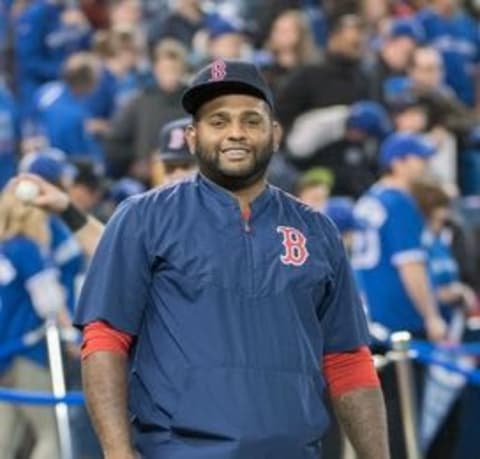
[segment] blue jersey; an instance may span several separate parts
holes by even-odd
[[[43,84],[58,78],[64,61],[71,54],[89,48],[91,30],[87,27],[78,27],[67,26],[62,23],[61,17],[66,7],[58,2],[46,0],[34,0],[20,13],[14,25],[16,33],[14,50],[16,54],[17,76],[20,99],[23,105],[23,114],[29,113],[31,101],[37,89]]]
[[[72,93],[63,82],[54,82],[42,86],[36,96],[36,107],[35,120],[40,128],[44,130],[52,146],[63,151],[69,156],[103,162],[103,157],[101,148],[94,138],[85,128],[90,115],[84,103]]]
[[[448,236],[445,232],[438,235],[431,234],[431,232],[425,231],[423,235],[422,240],[428,259],[427,265],[430,278],[432,284],[435,289],[448,286],[455,282],[459,282],[460,278],[458,265],[451,251]],[[452,305],[444,304],[440,303],[440,310],[443,316],[446,320],[450,320],[452,316]]]
[[[118,77],[106,68],[103,68],[100,78],[94,90],[84,98],[84,103],[91,116],[94,118],[109,119],[131,99],[137,92],[140,85],[139,79],[135,72],[131,72],[123,77]]]
[[[30,279],[47,269],[51,269],[51,264],[34,241],[22,236],[16,236],[0,244],[0,349],[9,342],[17,340],[25,334],[39,327],[44,322],[36,313],[26,286]],[[47,360],[45,343],[40,343],[17,354],[30,359],[42,365],[46,365]],[[0,360],[0,373],[7,369],[14,357]]]
[[[50,246],[52,259],[60,273],[60,282],[65,289],[67,306],[72,315],[76,304],[76,281],[83,270],[84,264],[84,259],[82,249],[69,228],[57,217],[54,216],[49,219],[49,225],[51,236],[51,242]]]
[[[474,71],[480,56],[479,28],[475,20],[463,12],[459,12],[450,18],[443,17],[430,8],[426,8],[418,13],[418,19],[424,27],[427,41],[442,54],[446,72],[445,76],[447,85],[454,89],[459,98],[467,105],[474,106],[476,97],[475,90],[476,75]]]
[[[131,357],[129,407],[134,424],[136,446],[144,457],[180,458],[243,459],[266,457],[297,459],[318,458],[318,442],[327,425],[327,417],[322,400],[323,379],[321,374],[322,354],[350,350],[369,343],[366,322],[339,234],[330,220],[270,185],[251,205],[251,215],[248,224],[243,221],[237,201],[225,190],[198,174],[189,180],[125,200],[109,222],[90,266],[77,309],[76,324],[80,326],[95,320],[104,320],[114,327],[137,337]]]
[[[0,83],[0,191],[8,180],[16,174],[16,149],[20,134],[19,131],[19,124],[16,107],[13,99],[4,86]]]
[[[406,291],[399,274],[398,267],[402,263],[414,261],[425,261],[425,255],[421,241],[423,226],[423,219],[417,206],[412,197],[404,192],[376,184],[357,202],[354,215],[366,225],[366,229],[355,233],[352,257],[352,263],[367,303],[371,319],[394,331],[405,330],[416,332],[423,330],[423,322]]]

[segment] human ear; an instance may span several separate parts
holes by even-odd
[[[278,151],[280,144],[282,140],[284,131],[283,130],[282,126],[277,121],[273,121],[273,138],[274,152]]]
[[[195,155],[196,137],[196,129],[194,125],[190,125],[186,128],[185,133],[185,137],[187,144],[189,150],[192,155]]]

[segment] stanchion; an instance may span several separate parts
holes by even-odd
[[[351,444],[342,428],[342,459],[357,459],[357,456]]]
[[[66,388],[63,364],[60,341],[60,334],[55,319],[49,319],[46,323],[46,337],[51,376],[53,394],[57,397],[65,397],[66,393]],[[68,408],[66,403],[57,403],[55,406],[55,412],[60,443],[61,455],[62,459],[72,459],[72,440],[68,415]]]
[[[389,358],[394,362],[396,371],[398,388],[399,392],[405,441],[407,454],[407,459],[421,459],[420,445],[418,435],[415,388],[411,361],[409,353],[410,349],[411,335],[407,332],[399,332],[391,334],[392,350],[389,354]]]

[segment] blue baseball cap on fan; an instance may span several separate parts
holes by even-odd
[[[227,34],[239,34],[243,32],[241,24],[234,21],[219,14],[210,14],[205,20],[205,24],[208,34],[211,39],[214,39]]]
[[[217,59],[199,71],[194,77],[189,87],[184,93],[182,99],[182,105],[186,112],[194,115],[201,106],[212,99],[225,95],[236,94],[241,94],[250,95],[263,100],[273,109],[274,107],[273,95],[270,88],[257,67],[253,64],[249,62],[238,60],[231,60]]]
[[[420,44],[425,41],[425,32],[422,25],[414,19],[410,18],[402,18],[400,19],[394,20],[390,27],[388,35],[390,38],[394,38],[407,37],[412,39],[415,43]]]
[[[392,125],[390,121],[389,116],[385,109],[378,103],[371,101],[363,101],[355,103],[351,108],[347,120],[347,128],[356,129],[366,133],[370,136],[383,140],[388,135],[392,132]]]
[[[380,154],[380,164],[385,167],[390,166],[395,160],[405,158],[409,156],[416,156],[427,159],[434,155],[436,151],[435,145],[433,144],[424,137],[420,135],[405,133],[394,133],[385,140],[381,147]]]
[[[365,229],[366,225],[354,216],[354,203],[351,199],[343,197],[332,197],[327,202],[324,212],[335,224],[340,232],[341,233],[352,231]]]
[[[64,179],[72,181],[75,177],[77,173],[77,169],[67,161],[66,156],[62,151],[54,148],[50,148],[42,151],[28,154],[20,161],[18,168],[20,172],[36,174],[52,184],[61,184]]]

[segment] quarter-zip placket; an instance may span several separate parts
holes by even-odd
[[[253,234],[250,220],[251,218],[251,210],[249,207],[241,212],[242,217],[243,229],[243,234],[246,246],[247,268],[249,272],[247,275],[249,280],[248,287],[248,291],[252,297],[254,296],[255,288],[255,271],[254,267],[253,246]]]

